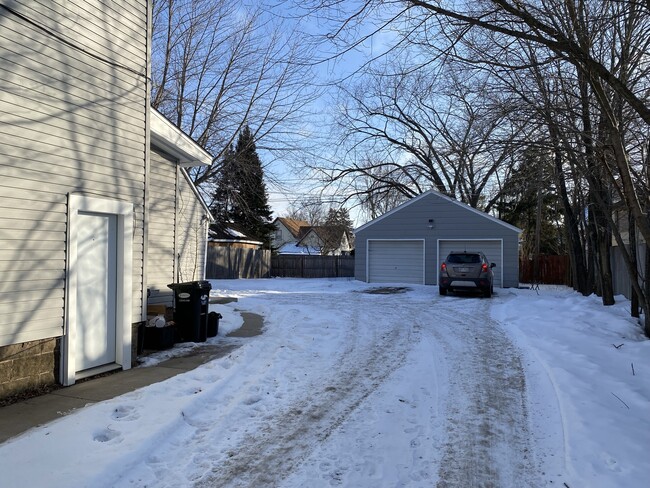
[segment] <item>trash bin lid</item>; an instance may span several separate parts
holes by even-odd
[[[211,290],[211,282],[204,280],[196,281],[178,283],[173,283],[166,285],[173,290],[178,289],[192,289]]]

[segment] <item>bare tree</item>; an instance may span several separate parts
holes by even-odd
[[[388,5],[394,7],[379,28],[388,27],[398,32],[394,45],[404,50],[406,46],[424,46],[432,52],[431,57],[415,58],[412,70],[428,67],[433,61],[448,57],[456,57],[473,64],[488,63],[508,69],[513,67],[496,59],[467,58],[461,50],[467,39],[474,41],[478,33],[486,35],[485,40],[499,39],[524,42],[532,46],[544,48],[548,53],[547,58],[564,60],[583,75],[600,107],[610,128],[610,144],[614,157],[617,188],[644,239],[650,242],[650,222],[644,209],[650,207],[650,198],[638,192],[635,184],[634,171],[617,118],[616,106],[612,104],[614,95],[646,125],[650,124],[650,106],[647,56],[650,39],[650,8],[647,3],[631,0],[485,0],[392,1],[368,0],[358,5],[352,13],[348,10],[338,29],[330,36],[337,36],[341,30],[356,28],[355,23],[363,21]],[[344,8],[342,0],[313,0],[312,6],[332,13]],[[599,43],[589,42],[594,36],[611,42]],[[491,43],[485,42],[480,45],[488,51]],[[618,35],[624,25],[625,37]],[[474,48],[470,53],[475,54],[480,50]],[[623,64],[629,69],[623,71]]]
[[[259,6],[255,8],[224,0],[155,0],[153,9],[152,75],[153,79],[152,104],[201,145],[210,151],[218,163],[222,154],[234,141],[244,125],[249,125],[260,150],[285,156],[305,141],[301,132],[305,124],[306,106],[315,96],[309,52],[298,31]],[[192,176],[196,184],[209,183],[218,168],[217,163],[210,168],[192,169]]]
[[[288,217],[299,220],[303,220],[312,226],[318,226],[323,224],[326,219],[329,206],[320,196],[314,195],[315,196],[303,197],[294,201],[288,210]]]
[[[621,201],[630,217],[630,224],[650,243],[650,203],[647,161],[642,155],[650,130],[650,67],[648,63],[650,36],[650,3],[631,0],[509,0],[366,1],[355,5],[357,10],[350,12],[348,4],[337,0],[316,0],[309,5],[320,8],[332,19],[339,10],[348,9],[338,27],[332,30],[329,37],[336,37],[339,49],[353,49],[368,38],[351,38],[339,34],[359,31],[359,25],[375,15],[377,29],[392,34],[391,46],[383,49],[385,57],[408,51],[408,64],[403,72],[413,76],[418,73],[433,73],[452,62],[461,64],[472,76],[485,72],[489,85],[506,89],[513,86],[524,110],[507,119],[516,126],[520,121],[536,142],[545,139],[554,156],[557,186],[565,212],[565,224],[578,262],[588,263],[588,282],[598,275],[604,303],[612,303],[608,256],[612,234],[621,247],[625,247],[611,218],[613,200]],[[438,151],[440,168],[427,174],[434,187],[457,191],[445,175],[457,172],[458,164],[442,158],[444,152]],[[370,125],[378,134],[392,128],[392,121]],[[358,99],[371,115],[373,109],[366,91]],[[588,261],[578,258],[585,244],[589,246]],[[637,276],[633,256],[627,256],[629,270]],[[526,78],[536,89],[530,90],[518,83]],[[411,160],[392,158],[407,169]],[[428,114],[418,114],[412,118],[421,124]],[[418,141],[430,142],[429,134],[418,134]],[[533,115],[528,120],[515,121],[527,111]],[[397,145],[405,143],[401,134],[393,139]],[[356,117],[350,127],[367,120]],[[638,281],[633,280],[634,291],[641,292]],[[646,333],[650,336],[650,320],[646,320]],[[497,170],[491,180],[502,179]],[[406,172],[415,181],[421,176]],[[650,316],[645,300],[646,317]],[[367,65],[359,73],[368,72]]]

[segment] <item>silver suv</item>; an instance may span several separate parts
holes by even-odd
[[[459,290],[470,291],[474,290],[479,291],[486,297],[491,297],[493,292],[493,280],[494,280],[492,268],[496,266],[494,263],[489,263],[485,255],[481,252],[451,252],[441,264],[438,283],[440,295],[446,295],[448,291],[457,291]]]

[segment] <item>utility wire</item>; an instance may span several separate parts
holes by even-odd
[[[69,41],[60,35],[44,26],[39,24],[12,8],[6,5],[0,4],[1,8],[51,37],[66,45],[91,57],[99,61],[114,67],[125,70],[145,79],[147,79],[146,74],[138,71],[89,51],[84,48]]]

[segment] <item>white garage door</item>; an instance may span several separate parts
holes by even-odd
[[[368,282],[389,283],[403,283],[424,284],[424,240],[369,240],[367,250],[367,272]]]
[[[489,261],[497,266],[493,269],[494,275],[494,287],[502,287],[503,263],[502,241],[498,238],[493,240],[438,240],[438,270],[441,263],[451,251],[480,251],[484,253]]]

